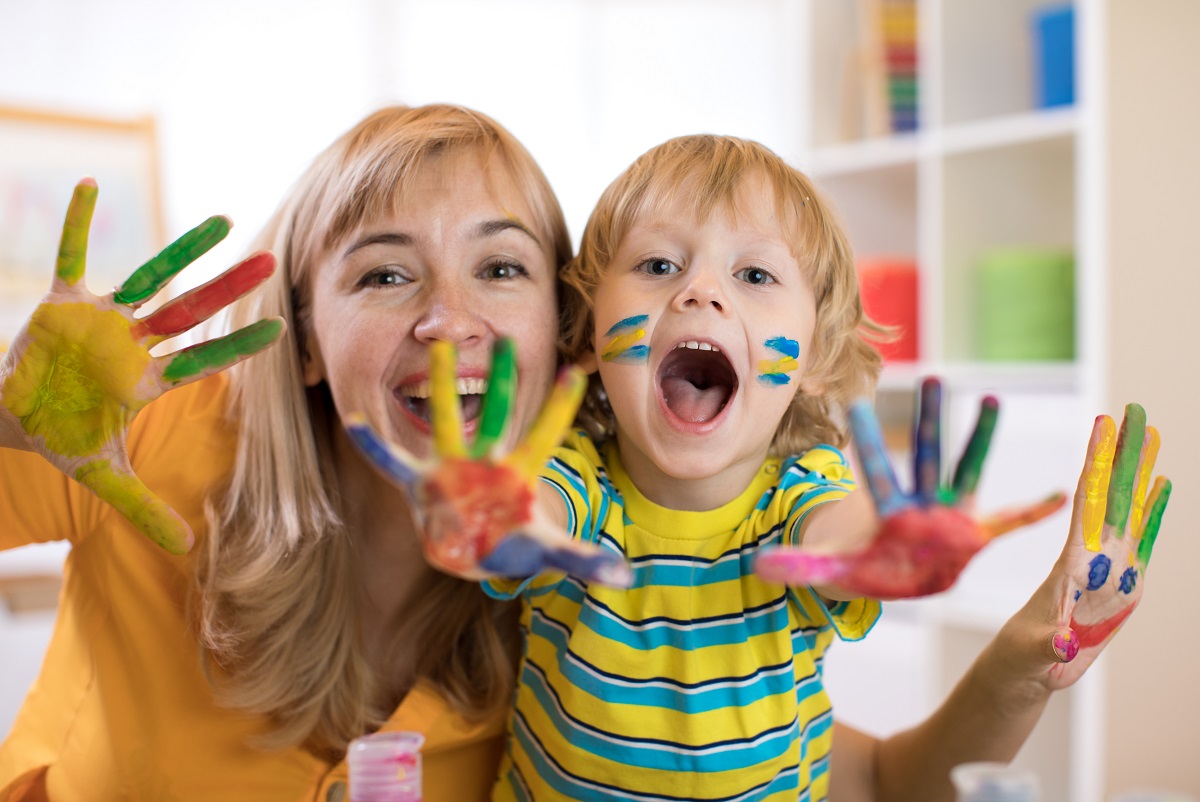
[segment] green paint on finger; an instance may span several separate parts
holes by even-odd
[[[512,413],[516,382],[515,343],[509,338],[502,338],[497,343],[493,353],[492,366],[482,410],[479,429],[471,451],[473,457],[477,459],[486,455],[499,440],[503,437]]]
[[[1130,510],[1137,477],[1136,473],[1145,435],[1146,417],[1144,409],[1135,402],[1126,406],[1116,450],[1108,493],[1105,520],[1106,525],[1113,527],[1118,538],[1123,535]]]
[[[1159,530],[1164,513],[1172,491],[1172,485],[1169,480],[1159,479],[1152,493],[1153,500],[1149,510],[1144,519],[1144,526],[1141,540],[1138,547],[1137,558],[1143,570],[1149,562]]]
[[[70,286],[75,284],[84,276],[89,232],[94,209],[98,194],[98,188],[93,180],[84,180],[76,186],[65,217],[56,265],[56,276]]]
[[[273,319],[259,321],[244,328],[215,340],[191,347],[178,353],[162,373],[165,381],[175,384],[201,374],[211,373],[234,364],[243,358],[254,354],[269,346],[279,335],[283,327],[282,320]]]
[[[181,518],[153,493],[134,475],[116,471],[109,460],[99,459],[84,464],[76,470],[74,478],[123,515],[139,530],[160,546],[173,554],[184,554],[189,550],[192,539],[191,532]]]
[[[990,396],[983,400],[976,426],[956,470],[953,482],[954,490],[961,495],[969,495],[974,493],[977,487],[998,419],[998,401]]]
[[[222,216],[214,216],[186,233],[149,261],[136,270],[114,293],[114,301],[127,305],[142,301],[154,295],[173,277],[226,237],[231,227],[229,219]]]

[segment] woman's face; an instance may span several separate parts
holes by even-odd
[[[463,400],[467,439],[474,436],[494,342],[504,334],[516,341],[518,377],[512,432],[523,432],[535,417],[555,376],[557,331],[556,272],[553,244],[536,229],[530,207],[507,180],[488,182],[482,159],[466,156],[447,162],[435,158],[413,181],[394,213],[373,219],[329,250],[317,264],[311,279],[312,314],[305,358],[305,381],[310,386],[327,381],[340,417],[362,413],[379,433],[421,458],[429,453],[429,345],[437,339],[453,343],[458,349],[458,391]]]

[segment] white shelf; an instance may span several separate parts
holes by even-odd
[[[1077,133],[1080,115],[1075,106],[1022,112],[991,119],[948,126],[940,131],[940,152],[948,154],[973,152],[1072,137]]]
[[[881,391],[913,391],[921,379],[931,376],[939,378],[946,384],[966,391],[979,392],[995,391],[1072,393],[1080,390],[1082,368],[1076,362],[1017,362],[923,362],[886,364],[880,378],[879,387]]]

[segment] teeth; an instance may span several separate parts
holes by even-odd
[[[485,393],[488,385],[487,378],[458,378],[455,382],[455,392],[459,395],[481,395]],[[409,397],[425,399],[431,397],[433,387],[428,379],[417,383],[404,385],[399,388],[402,394]]]
[[[679,343],[676,348],[685,348],[693,350],[699,350],[719,352],[719,348],[718,347],[706,342],[701,342],[692,340]]]

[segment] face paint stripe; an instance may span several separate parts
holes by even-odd
[[[1106,414],[1098,417],[1093,433],[1092,459],[1085,472],[1084,483],[1086,497],[1083,510],[1083,530],[1085,546],[1089,551],[1098,552],[1101,548],[1101,533],[1108,494],[1109,480],[1115,449],[1115,440],[1116,432],[1114,420]]]
[[[90,226],[98,193],[98,188],[94,181],[84,180],[76,186],[65,217],[56,264],[56,277],[70,286],[74,285],[84,276]]]
[[[117,303],[132,305],[152,296],[185,267],[225,238],[231,225],[227,217],[213,216],[183,235],[156,256],[136,270],[114,293],[113,298]]]
[[[601,354],[602,361],[607,362],[632,363],[644,361],[648,358],[649,348],[645,345],[633,345],[639,340],[643,338],[646,333],[644,329],[638,329],[632,332],[614,337],[603,350]]]
[[[174,384],[203,373],[208,373],[232,365],[244,357],[257,353],[275,341],[282,331],[283,321],[267,319],[258,321],[244,328],[214,340],[180,351],[163,371],[163,380]]]
[[[608,337],[616,335],[622,332],[641,327],[648,321],[648,315],[644,314],[627,317],[611,326],[604,336]]]
[[[785,337],[775,337],[763,342],[766,347],[794,360],[798,359],[800,351],[799,342]]]

